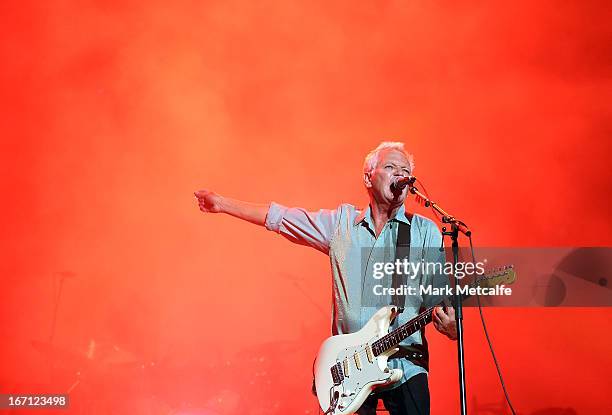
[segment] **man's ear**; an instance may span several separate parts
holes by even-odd
[[[364,172],[363,178],[364,182],[366,188],[372,188],[371,176],[371,172]]]

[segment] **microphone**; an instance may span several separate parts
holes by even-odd
[[[405,176],[407,177],[402,177],[394,181],[391,185],[391,189],[394,191],[401,191],[407,186],[412,186],[417,179],[415,176]]]

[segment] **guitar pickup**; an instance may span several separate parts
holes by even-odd
[[[343,365],[343,372],[345,377],[349,377],[349,363],[347,358],[345,358],[342,363]]]
[[[365,348],[367,358],[369,362],[369,363],[373,363],[374,356],[373,355],[372,350],[370,345],[368,343]]]
[[[356,366],[358,370],[361,370],[362,368],[361,361],[361,357],[360,359],[359,353],[355,353],[353,356],[355,363]]]

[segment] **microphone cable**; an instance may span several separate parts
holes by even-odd
[[[505,384],[501,371],[487,328],[482,309],[480,298],[477,290],[476,295],[480,317],[484,333],[492,356],[498,375],[503,391],[505,398],[512,413],[512,415],[517,415],[512,404],[507,390]],[[469,237],[470,247],[472,258],[473,263],[475,263],[475,256],[472,241],[471,234]]]
[[[499,363],[496,356],[487,328],[483,313],[480,297],[476,291],[476,296],[478,305],[479,313],[483,329],[496,369],[504,395],[506,401],[511,411],[512,415],[517,415],[511,402],[510,397],[505,384]],[[473,263],[476,263],[471,234],[468,237],[470,245],[471,254]],[[423,183],[419,179],[415,179],[422,189],[427,199],[431,200],[431,199]],[[430,205],[432,211],[437,219],[441,222],[441,215]],[[421,205],[425,205],[424,201],[419,197],[415,195],[416,202]]]

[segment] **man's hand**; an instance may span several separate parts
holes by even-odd
[[[199,208],[202,212],[209,213],[218,213],[222,211],[221,205],[222,197],[215,193],[211,191],[207,190],[201,190],[193,192],[198,202]]]
[[[242,201],[221,196],[209,190],[204,189],[194,192],[194,194],[198,202],[199,208],[202,212],[209,213],[225,213],[238,218],[261,226],[265,226],[265,221],[269,206],[269,204],[258,204]]]
[[[457,340],[457,333],[455,316],[455,312],[453,307],[448,307],[446,313],[442,307],[435,307],[432,315],[434,327],[441,333],[445,335],[452,340]]]

